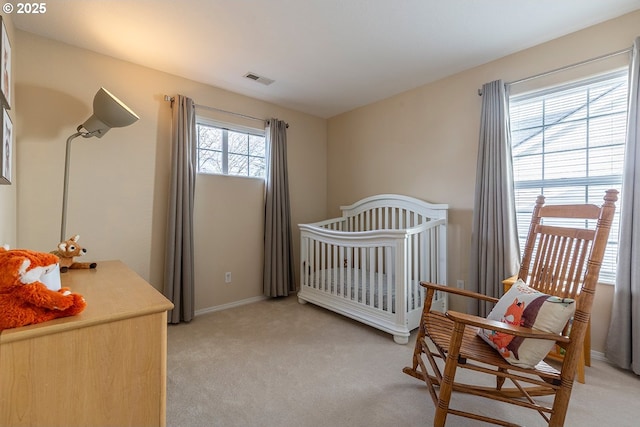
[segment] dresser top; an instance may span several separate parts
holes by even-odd
[[[83,312],[77,315],[53,320],[39,324],[4,330],[0,334],[0,343],[4,343],[14,341],[81,328],[97,324],[115,321],[170,310],[174,305],[152,286],[136,273],[120,261],[102,261],[97,263],[97,269],[70,270],[61,274],[61,282],[63,287],[68,287],[72,292],[81,294],[87,302],[87,306]]]

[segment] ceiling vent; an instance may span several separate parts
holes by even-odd
[[[274,80],[261,76],[251,72],[248,73],[243,76],[254,81],[255,81],[268,86],[274,82]]]

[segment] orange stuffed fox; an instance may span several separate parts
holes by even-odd
[[[516,298],[512,304],[508,306],[504,315],[501,321],[512,325],[521,326],[523,315],[525,308],[525,301],[520,301]],[[514,338],[514,336],[506,333],[494,331],[494,333],[489,337],[496,345],[504,357],[509,357],[511,354],[511,350],[509,349],[509,345]]]
[[[87,304],[81,295],[72,292],[67,288],[63,288],[58,291],[53,291],[47,288],[41,281],[43,276],[53,271],[58,263],[58,257],[52,254],[21,249],[9,250],[0,246],[0,330],[44,322],[57,318],[75,315],[83,311]]]

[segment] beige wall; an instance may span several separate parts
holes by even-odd
[[[388,192],[406,194],[437,203],[448,203],[451,209],[448,254],[449,258],[448,277],[451,285],[459,279],[468,281],[468,269],[481,99],[476,92],[484,83],[499,79],[509,82],[630,47],[640,28],[640,11],[521,52],[335,117],[329,120],[328,135],[328,211],[331,216],[337,214],[338,206],[351,203],[365,196]],[[601,285],[598,290],[593,322],[593,349],[602,353],[609,320],[612,294],[612,287]],[[559,78],[578,78],[594,72],[593,67],[584,67],[564,76],[553,76]],[[453,308],[464,310],[464,303],[454,299]]]
[[[289,122],[288,151],[293,223],[316,221],[326,214],[326,120],[282,108],[268,103],[73,47],[17,30],[15,35],[16,93],[18,176],[18,242],[20,246],[46,251],[54,249],[59,240],[65,141],[90,114],[93,95],[103,85],[131,107],[142,118],[130,127],[112,130],[102,138],[75,139],[72,146],[67,234],[81,234],[80,243],[90,251],[84,258],[94,260],[120,259],[158,288],[162,288],[163,274],[166,210],[170,155],[170,104],[164,100],[164,95],[182,94],[193,98],[196,103],[259,117],[275,117]],[[196,184],[196,309],[201,310],[261,296],[262,252],[263,183],[259,180],[213,176],[198,176]],[[232,271],[233,284],[224,284],[225,271]],[[296,257],[298,236],[295,226]],[[234,116],[226,116],[227,121],[234,122]]]
[[[67,233],[79,233],[93,260],[122,259],[156,287],[161,287],[169,155],[170,108],[162,96],[182,93],[202,104],[262,117],[276,116],[289,122],[289,151],[293,224],[314,221],[337,215],[339,206],[376,193],[396,192],[450,205],[449,256],[449,280],[467,280],[480,103],[477,90],[482,84],[499,78],[512,81],[630,46],[640,27],[640,11],[611,21],[330,119],[326,121],[274,105],[27,34],[8,27],[13,41],[15,96],[13,116],[16,133],[16,185],[0,187],[0,242],[50,251],[58,242],[65,140],[90,113],[91,96],[103,85],[129,104],[141,117],[141,121],[126,129],[115,129],[100,140],[74,141]],[[256,180],[209,176],[198,178],[196,193],[197,310],[260,296],[262,185]],[[599,286],[594,313],[593,349],[603,351],[613,292],[611,286]],[[224,284],[224,271],[233,272],[233,284]],[[293,229],[297,255],[298,231]],[[587,72],[586,66],[570,78]]]
[[[11,185],[0,184],[0,246],[7,244],[11,247],[17,246],[17,221],[16,216],[17,194],[17,186],[18,180],[14,173]],[[12,143],[13,159],[13,171],[16,171],[16,166],[17,158],[15,146],[15,136],[16,118],[15,109],[12,109],[7,112],[11,118],[14,128]],[[13,47],[15,38],[14,31],[10,15],[0,14],[5,24],[9,39]],[[12,65],[15,69],[15,49],[12,49]],[[15,96],[11,96],[11,105],[15,104]],[[12,89],[15,89],[15,77],[12,83]],[[11,94],[15,95],[15,90],[11,90]]]

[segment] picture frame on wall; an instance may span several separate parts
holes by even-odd
[[[11,98],[12,77],[11,72],[11,45],[5,25],[4,20],[0,17],[1,24],[0,39],[0,85],[1,99],[3,106],[7,109],[11,108],[10,102]]]
[[[2,121],[2,139],[0,149],[0,154],[1,158],[0,165],[1,166],[0,173],[0,184],[11,184],[12,178],[12,155],[13,125],[10,117],[6,109],[3,108]]]

